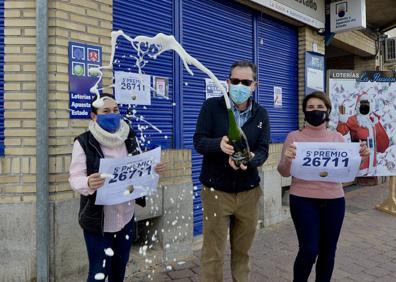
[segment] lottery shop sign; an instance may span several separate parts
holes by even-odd
[[[97,82],[97,73],[89,70],[102,66],[102,48],[99,46],[91,45],[75,42],[69,42],[69,49],[68,54],[69,60],[69,102],[70,119],[86,119],[90,118],[90,107],[94,94],[90,94],[90,88]]]

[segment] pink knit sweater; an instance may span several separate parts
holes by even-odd
[[[326,128],[326,124],[316,127],[307,124],[302,130],[297,130],[289,133],[285,142],[283,145],[282,153],[282,157],[278,166],[278,170],[281,175],[285,177],[290,177],[291,162],[284,157],[284,152],[288,146],[290,144],[294,142],[344,142],[342,135],[337,132],[331,131]],[[325,199],[339,198],[344,196],[344,192],[341,183],[336,183],[320,181],[306,181],[292,176],[292,181],[290,194],[303,197]]]

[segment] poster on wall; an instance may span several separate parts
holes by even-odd
[[[328,91],[332,105],[329,126],[343,135],[347,142],[366,142],[370,152],[369,158],[362,162],[359,171],[359,176],[379,176],[396,175],[396,75],[392,72],[383,72],[365,71],[359,72],[344,70],[329,70],[329,76]]]
[[[149,75],[129,72],[119,71],[115,71],[114,76],[115,83],[114,87],[115,97],[118,103],[121,104],[150,105],[151,105],[151,76]]]
[[[325,91],[325,60],[324,55],[314,52],[306,52],[305,55],[305,96],[315,91]]]
[[[223,94],[219,88],[218,88],[214,82],[214,81],[209,78],[205,78],[205,85],[206,99],[208,99],[214,97],[219,97],[223,95]],[[228,93],[228,86],[227,82],[223,80],[218,80],[225,89]]]
[[[99,46],[90,45],[74,42],[69,42],[68,50],[69,62],[69,99],[70,119],[89,119],[91,110],[91,102],[95,94],[90,93],[90,88],[97,82],[97,74],[89,70],[98,67],[102,65],[102,48]]]
[[[153,80],[154,96],[157,97],[169,98],[169,79],[165,77],[153,76]]]
[[[282,108],[282,87],[279,87],[275,86],[273,87],[274,95],[274,108]]]

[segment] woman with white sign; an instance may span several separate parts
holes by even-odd
[[[134,132],[122,118],[117,104],[112,95],[102,94],[100,98],[103,102],[99,108],[92,106],[90,123],[88,131],[78,136],[75,140],[73,148],[69,181],[72,188],[81,194],[79,217],[79,223],[83,230],[89,261],[89,271],[87,281],[103,281],[108,277],[109,281],[123,281],[131,247],[134,237],[134,212],[135,200],[115,205],[95,205],[96,190],[104,185],[106,176],[99,173],[100,158],[118,158],[141,153]],[[161,163],[156,166],[155,171],[160,174],[165,170],[165,164]],[[137,204],[145,207],[145,198],[136,199]]]
[[[303,180],[293,176],[290,191],[290,211],[296,231],[299,243],[299,250],[294,263],[294,282],[308,281],[313,265],[316,260],[316,281],[325,282],[330,281],[333,272],[336,248],[345,213],[345,203],[343,187],[341,183]],[[279,173],[284,177],[289,177],[292,162],[296,155],[296,147],[293,142],[344,142],[343,137],[337,132],[328,130],[327,125],[331,108],[330,101],[325,93],[317,91],[303,98],[302,107],[305,118],[305,124],[303,128],[289,133],[283,147],[281,160],[278,166]],[[366,158],[369,154],[367,147],[362,144],[359,151],[361,158]]]

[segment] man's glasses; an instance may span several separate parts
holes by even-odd
[[[245,79],[241,79],[243,80],[236,78],[230,78],[230,80],[231,84],[236,85],[240,84],[241,83],[243,84],[241,85],[250,86],[253,82],[253,80]]]

